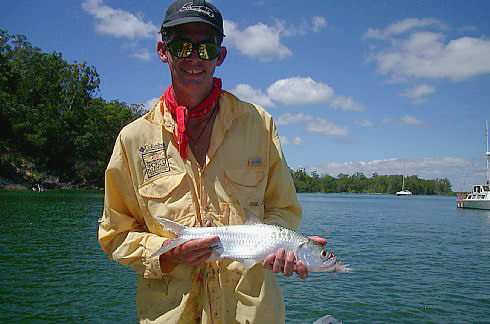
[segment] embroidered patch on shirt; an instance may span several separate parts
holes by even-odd
[[[166,151],[166,146],[162,143],[158,144],[146,144],[139,149],[142,157],[144,168],[145,174],[148,179],[156,176],[165,172],[169,172],[170,168]]]

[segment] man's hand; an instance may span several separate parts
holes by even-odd
[[[308,275],[308,270],[306,266],[300,261],[296,262],[293,251],[285,251],[282,247],[275,252],[269,255],[264,259],[263,264],[264,268],[271,270],[275,273],[282,272],[287,278],[295,271],[301,279],[306,279]],[[324,238],[316,236],[309,236],[308,238],[318,243],[323,245],[327,243],[327,240]]]
[[[193,266],[197,266],[206,261],[212,255],[212,247],[218,244],[219,240],[219,236],[214,236],[201,239],[196,239],[185,242],[178,246],[168,251],[160,256],[160,266],[163,272],[169,272],[178,264],[187,264]]]

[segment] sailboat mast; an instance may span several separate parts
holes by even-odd
[[[486,120],[486,128],[485,132],[486,142],[486,161],[487,179],[487,184],[490,184],[490,174],[489,165],[490,155],[488,139],[488,120]]]

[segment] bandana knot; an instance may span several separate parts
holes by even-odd
[[[187,148],[189,141],[189,135],[187,127],[188,127],[189,120],[196,118],[202,118],[211,112],[217,103],[221,94],[222,83],[220,78],[213,78],[213,88],[207,97],[199,104],[195,107],[191,109],[185,106],[179,105],[177,103],[173,89],[173,85],[170,85],[165,91],[161,99],[164,101],[167,108],[177,121],[177,141],[180,154],[182,159],[186,160],[188,155],[187,152]]]

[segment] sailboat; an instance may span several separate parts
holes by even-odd
[[[402,190],[397,192],[396,193],[397,196],[408,196],[412,195],[412,192],[407,189],[404,188],[404,183],[405,175],[403,175],[402,186]]]
[[[405,165],[403,162],[403,167],[402,184],[402,189],[395,194],[398,196],[408,196],[412,195],[412,192],[407,189],[405,189],[405,178],[406,174]]]
[[[481,209],[490,210],[490,171],[489,167],[490,155],[488,140],[488,121],[486,121],[486,129],[485,133],[486,141],[486,151],[485,155],[486,159],[486,177],[487,175],[486,183],[484,184],[473,185],[471,193],[458,194],[456,198],[457,206],[459,208],[466,208]]]

